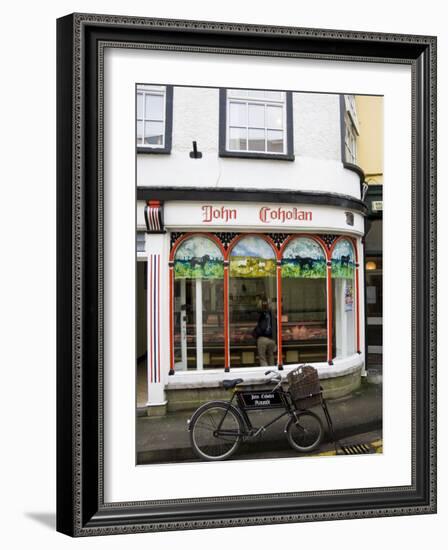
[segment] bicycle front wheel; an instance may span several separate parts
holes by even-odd
[[[292,448],[301,452],[310,452],[318,447],[323,437],[323,426],[319,417],[314,413],[310,411],[305,411],[297,413],[296,417],[291,417],[286,427],[287,439]]]
[[[194,416],[190,425],[190,437],[191,443],[196,455],[200,458],[211,461],[223,460],[228,458],[235,453],[240,444],[243,431],[243,427],[238,414],[233,407],[230,407],[224,403],[212,402],[202,407],[198,414]]]

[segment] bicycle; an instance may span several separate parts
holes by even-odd
[[[268,381],[277,385],[272,389],[246,390],[236,387],[244,381],[240,378],[223,381],[223,388],[234,391],[230,401],[211,401],[199,407],[194,413],[188,423],[191,444],[195,453],[199,458],[211,461],[228,459],[237,451],[242,441],[253,439],[261,435],[271,426],[282,418],[288,415],[288,420],[285,429],[287,440],[293,449],[300,452],[310,452],[316,449],[322,441],[324,430],[321,419],[313,412],[304,408],[298,410],[289,391],[282,388],[282,379],[280,374],[268,369],[264,375],[274,374]],[[274,409],[283,408],[282,413],[266,424],[257,428],[252,425],[248,412],[252,410]],[[328,425],[333,435],[331,420],[321,391],[311,397],[318,397],[319,401],[323,408]]]

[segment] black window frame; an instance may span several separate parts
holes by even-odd
[[[219,157],[255,159],[282,160],[295,161],[294,148],[293,117],[293,109],[292,92],[281,90],[285,93],[286,99],[285,105],[286,109],[286,153],[253,152],[243,151],[229,151],[227,148],[227,92],[228,88],[220,88],[219,93]]]
[[[165,86],[165,110],[164,147],[154,147],[138,145],[137,142],[137,116],[135,116],[135,136],[136,150],[137,154],[170,154],[172,147],[172,136],[173,114],[173,85],[164,85],[144,83],[137,83],[135,89],[136,99],[139,86]]]

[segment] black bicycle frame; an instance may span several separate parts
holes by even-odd
[[[235,390],[231,398],[228,402],[228,406],[216,430],[221,435],[234,435],[234,432],[228,433],[224,430],[220,430],[222,425],[228,412],[233,405],[245,424],[246,432],[238,435],[248,436],[256,435],[269,427],[281,418],[287,415],[294,415],[294,408],[290,400],[289,394],[280,388],[279,390],[256,390],[252,391],[242,390]],[[254,428],[247,411],[260,410],[271,410],[276,408],[283,408],[282,413],[266,424],[256,429],[254,434]],[[261,395],[259,404],[248,404],[244,397],[249,394],[256,395]],[[272,400],[267,398],[263,399],[264,396],[272,396]],[[237,405],[232,404],[236,396]]]

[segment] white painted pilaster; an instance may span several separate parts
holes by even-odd
[[[147,234],[146,239],[147,265],[147,333],[148,355],[147,365],[148,393],[148,406],[158,406],[166,404],[164,389],[169,370],[169,319],[168,288],[168,234]]]
[[[187,313],[185,309],[181,309],[186,307],[186,280],[181,278],[180,284],[181,314],[181,361],[180,370],[186,370],[188,358],[187,357]],[[178,368],[176,365],[176,369]]]
[[[196,344],[196,359],[197,357],[196,366],[197,370],[203,370],[203,311],[202,288],[202,279],[198,278],[196,281]]]
[[[363,362],[362,375],[366,374],[365,360],[366,354],[365,327],[365,278],[364,267],[365,263],[364,248],[362,244],[361,239],[357,239],[358,252],[359,274],[359,315],[360,337],[360,349]]]

